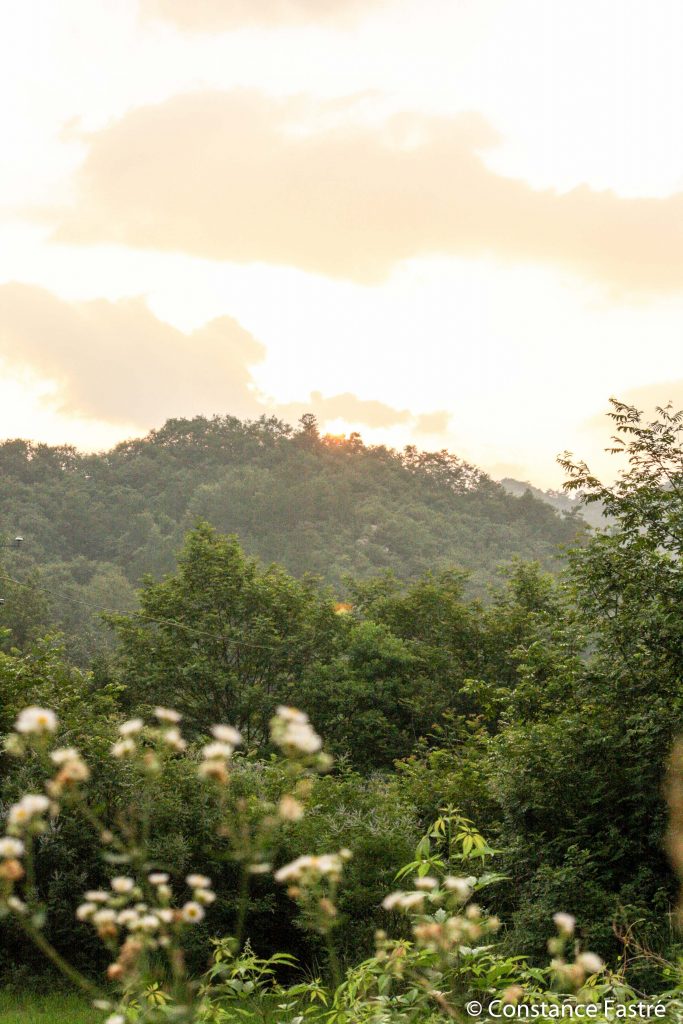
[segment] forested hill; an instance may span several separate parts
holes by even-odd
[[[136,585],[147,572],[157,577],[172,569],[184,532],[200,519],[206,519],[223,532],[237,534],[246,550],[267,562],[276,561],[298,576],[310,572],[339,587],[347,574],[363,578],[389,569],[404,578],[446,566],[467,569],[478,590],[494,577],[498,565],[516,556],[553,566],[559,546],[571,543],[582,528],[581,519],[560,514],[530,493],[514,496],[477,469],[446,452],[426,453],[410,447],[401,452],[364,445],[358,434],[346,439],[319,436],[314,417],[306,416],[295,429],[273,418],[246,423],[229,416],[168,421],[162,429],[101,454],[81,454],[70,447],[52,447],[16,439],[0,444],[0,532],[6,540],[20,534],[25,540],[18,549],[8,544],[2,556],[5,574],[32,582],[31,598],[20,601],[24,621],[13,621],[12,583],[5,579],[1,618],[19,634],[41,620],[78,637],[84,653],[97,647],[97,613],[103,609],[124,610],[134,605]]]

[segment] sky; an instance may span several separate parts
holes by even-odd
[[[5,99],[0,113],[0,437],[25,437],[97,450],[162,425],[169,416],[274,414],[291,422],[310,411],[331,434],[359,431],[367,442],[449,449],[490,472],[556,488],[563,481],[556,454],[569,449],[609,476],[607,401],[612,395],[650,411],[657,403],[683,407],[683,61],[683,6],[676,0],[356,0],[1,0],[0,79]]]

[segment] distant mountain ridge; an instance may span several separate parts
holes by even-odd
[[[603,528],[608,524],[603,514],[601,503],[597,502],[580,506],[578,499],[569,496],[563,492],[551,489],[543,490],[526,481],[520,481],[513,478],[503,478],[499,482],[508,493],[518,497],[528,491],[536,498],[549,504],[554,508],[563,513],[570,514],[579,513],[587,524],[593,527]]]
[[[358,434],[345,438],[320,436],[314,416],[303,416],[296,429],[272,417],[246,422],[230,416],[170,420],[160,429],[99,454],[83,454],[68,446],[51,447],[17,439],[0,444],[0,534],[26,538],[20,551],[7,551],[4,560],[8,574],[22,580],[34,573],[37,616],[80,639],[84,650],[71,653],[83,660],[99,648],[101,631],[96,615],[103,610],[123,610],[135,604],[135,587],[146,573],[157,577],[172,569],[185,531],[203,518],[223,532],[237,534],[246,551],[267,562],[279,562],[295,575],[313,573],[342,593],[344,576],[368,577],[388,570],[404,578],[447,567],[467,570],[473,587],[481,591],[496,576],[499,565],[515,557],[537,560],[550,569],[558,564],[558,546],[573,543],[586,528],[579,517],[551,507],[538,489],[517,496],[450,452],[420,452],[412,445],[399,452],[380,446],[366,446]],[[17,598],[0,607],[0,621],[12,625],[13,610],[27,602]]]

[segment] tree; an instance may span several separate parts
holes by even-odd
[[[673,902],[674,882],[662,848],[666,814],[662,793],[663,771],[674,737],[683,730],[683,415],[662,407],[649,423],[638,409],[613,400],[612,418],[618,431],[612,451],[626,460],[613,486],[602,484],[583,462],[575,463],[567,453],[560,461],[569,475],[567,490],[577,490],[587,502],[600,501],[611,520],[610,527],[570,554],[567,583],[575,606],[574,645],[584,634],[582,660],[557,658],[547,684],[555,687],[554,707],[510,722],[491,745],[491,782],[503,811],[499,840],[510,848],[510,867],[517,890],[517,926],[528,935],[534,912],[562,903],[596,933],[596,945],[605,951],[612,939],[605,917],[639,919],[650,944],[665,941],[653,918]]]
[[[130,700],[182,706],[190,729],[202,734],[214,722],[222,720],[240,727],[248,742],[263,742],[275,704],[288,701],[292,688],[312,661],[333,645],[337,627],[332,602],[321,595],[311,582],[298,582],[277,567],[261,568],[255,560],[245,557],[235,537],[223,537],[204,522],[189,533],[179,557],[178,570],[156,583],[148,578],[140,595],[140,611],[128,616],[114,616],[111,620],[121,641],[120,669]]]

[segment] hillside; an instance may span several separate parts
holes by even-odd
[[[0,444],[0,533],[8,540],[19,534],[25,539],[18,549],[8,543],[3,557],[5,574],[30,585],[18,612],[10,579],[3,582],[2,624],[11,627],[19,643],[45,625],[57,626],[73,638],[71,656],[84,661],[106,644],[98,616],[102,610],[126,610],[135,606],[135,588],[146,573],[158,577],[171,570],[184,533],[199,519],[206,519],[224,533],[237,533],[246,551],[267,562],[276,561],[298,576],[311,572],[341,590],[345,576],[366,577],[390,570],[404,579],[447,566],[469,571],[472,587],[481,592],[495,576],[499,565],[515,557],[539,560],[546,568],[555,566],[559,546],[573,542],[584,526],[577,516],[561,514],[528,492],[516,497],[478,470],[447,452],[426,453],[410,447],[401,452],[364,445],[358,434],[346,439],[319,436],[314,417],[303,417],[296,430],[275,419],[243,422],[231,417],[168,421],[161,429],[100,454],[82,454],[69,447],[51,447],[17,439]]]
[[[544,490],[536,487],[527,481],[522,481],[512,478],[503,478],[499,482],[508,493],[520,497],[528,491],[536,498],[547,503],[563,514],[572,514],[580,510],[581,517],[590,526],[603,529],[609,526],[611,522],[610,518],[605,516],[600,502],[581,505],[575,494],[570,495],[564,492],[551,489]]]

